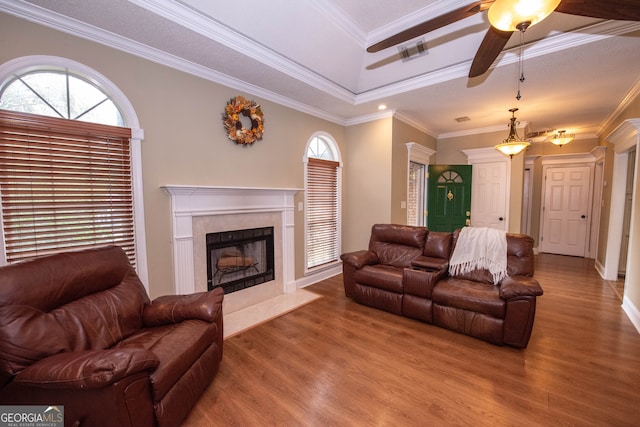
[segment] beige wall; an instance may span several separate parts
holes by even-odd
[[[391,221],[391,187],[392,161],[392,118],[389,117],[372,122],[349,126],[346,131],[346,138],[349,142],[346,148],[346,158],[344,170],[343,227],[343,251],[348,252],[366,248],[369,240],[371,226],[376,223],[387,223]]]

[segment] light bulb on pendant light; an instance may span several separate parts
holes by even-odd
[[[496,0],[490,7],[488,13],[488,18],[492,26],[503,31],[511,31],[522,30],[539,22],[545,18],[556,9],[561,0]]]
[[[562,147],[562,146],[567,144],[573,140],[575,136],[575,135],[571,134],[571,135],[564,133],[567,131],[563,130],[559,130],[549,141],[555,145]]]
[[[495,148],[511,158],[525,149],[530,146],[530,142],[521,139],[517,133],[516,126],[516,121],[515,112],[518,111],[518,108],[513,108],[509,110],[512,114],[509,126],[510,128],[508,137],[500,144],[496,145]]]

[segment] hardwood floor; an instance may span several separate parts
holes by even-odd
[[[594,270],[592,260],[543,254],[536,257],[536,275],[546,293],[538,299],[537,314],[531,340],[526,350],[495,346],[473,338],[357,304],[344,296],[341,275],[305,288],[323,296],[296,310],[227,339],[220,371],[185,422],[184,426],[421,426],[429,425],[518,426],[640,426],[640,336],[624,313],[615,292]]]

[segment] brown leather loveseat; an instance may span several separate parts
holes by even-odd
[[[147,293],[122,249],[110,247],[52,255],[0,268],[0,405],[63,405],[66,426],[178,426],[218,371],[223,346],[222,291],[218,290],[185,296],[163,296],[150,303]]]
[[[345,295],[359,303],[420,320],[481,339],[494,344],[524,348],[528,345],[535,317],[536,297],[544,293],[534,277],[533,239],[527,235],[507,233],[507,276],[496,285],[492,281],[492,277],[487,270],[477,270],[453,276],[449,275],[449,264],[460,230],[451,233],[430,231],[423,227],[388,224],[377,224],[372,227],[369,249],[342,254]]]

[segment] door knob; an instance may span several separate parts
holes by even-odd
[[[581,218],[584,219],[586,218],[586,215],[582,214],[584,215],[581,215]]]
[[[499,221],[503,221],[503,217],[499,217],[499,219],[498,217]]]

